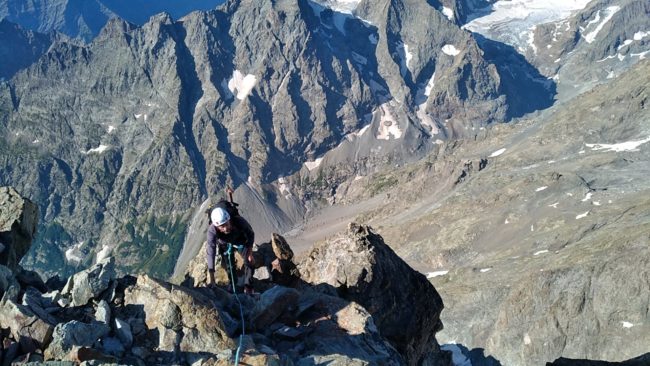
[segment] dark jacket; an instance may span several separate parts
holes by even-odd
[[[232,230],[228,235],[219,232],[214,225],[210,224],[207,233],[207,250],[206,250],[208,269],[210,271],[214,271],[215,256],[217,252],[222,256],[222,261],[227,260],[225,254],[228,248],[228,243],[239,246],[242,245],[246,248],[252,248],[254,241],[254,233],[250,224],[241,216],[235,216],[231,218]]]

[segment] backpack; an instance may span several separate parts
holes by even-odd
[[[240,216],[238,208],[239,204],[234,202],[229,201],[225,199],[221,199],[215,204],[211,204],[205,212],[208,218],[209,223],[211,221],[210,217],[211,213],[215,208],[219,207],[227,211],[231,218]]]

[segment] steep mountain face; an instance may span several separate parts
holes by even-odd
[[[166,12],[176,19],[196,10],[207,10],[212,9],[223,2],[223,0],[196,0],[179,2],[166,0],[154,2],[150,1],[138,0],[126,2],[117,0],[38,0],[26,2],[18,0],[0,0],[0,19],[6,19],[18,24],[25,28],[43,33],[57,31],[65,34],[73,38],[78,38],[88,42],[92,40],[112,17],[118,17],[137,24],[143,24],[152,16],[159,13]]]
[[[626,73],[533,119],[510,125],[491,126],[473,141],[458,141],[444,144],[421,162],[388,172],[381,172],[346,184],[340,195],[352,203],[360,201],[372,204],[367,187],[377,187],[374,194],[379,199],[370,210],[358,210],[353,219],[369,223],[375,227],[407,262],[429,276],[445,300],[446,308],[441,317],[445,326],[439,338],[444,342],[458,343],[471,350],[480,349],[503,364],[540,364],[560,357],[621,361],[647,353],[649,295],[647,242],[650,232],[648,209],[648,171],[650,156],[650,132],[648,106],[650,63],[644,59]]]
[[[42,55],[47,51],[50,46],[54,41],[54,36],[24,30],[21,27],[6,20],[0,20],[0,58],[4,61],[0,65],[0,81],[8,80],[18,71],[31,65]]]
[[[338,12],[307,1],[266,3],[234,1],[215,11],[196,12],[176,22],[163,13],[140,27],[114,19],[89,46],[58,41],[35,65],[14,77],[3,92],[2,183],[15,185],[39,202],[47,202],[39,239],[27,264],[47,270],[91,260],[113,250],[125,267],[137,265],[159,274],[168,274],[182,243],[187,222],[201,204],[227,183],[233,184],[244,208],[262,236],[272,230],[285,230],[303,217],[309,193],[323,188],[309,169],[318,165],[326,151],[344,164],[335,170],[338,176],[353,177],[359,169],[369,170],[422,156],[445,137],[466,135],[468,129],[508,118],[510,105],[497,68],[484,60],[476,42],[428,4],[386,1],[382,6],[357,8],[357,16]],[[301,170],[307,180],[285,183],[283,178]],[[65,255],[44,248],[64,247]]]

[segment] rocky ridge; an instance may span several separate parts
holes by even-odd
[[[351,225],[349,229],[322,247],[346,249],[348,255],[333,263],[316,250],[300,268],[309,275],[304,279],[295,271],[291,287],[259,281],[254,284],[260,292],[254,296],[230,293],[222,288],[195,287],[196,279],[187,274],[186,285],[171,284],[145,275],[117,277],[115,270],[115,259],[109,257],[67,279],[64,286],[62,280],[52,279],[44,283],[38,276],[24,277],[21,268],[9,269],[6,262],[0,263],[0,341],[0,362],[56,362],[67,365],[132,364],[229,365],[237,356],[242,364],[259,365],[308,365],[326,363],[333,365],[450,365],[450,357],[438,347],[434,334],[442,328],[438,317],[443,306],[439,295],[423,276],[412,270],[392,252],[382,239],[365,226]],[[16,201],[5,199],[7,191],[1,190],[2,218],[12,215],[30,223],[37,219],[36,211],[4,203]],[[414,280],[412,288],[404,288],[398,283],[387,282],[386,273],[393,270]],[[412,318],[410,330],[420,337],[416,343],[411,337],[402,339],[396,336],[404,330],[400,321]],[[332,278],[349,269],[345,285],[332,285],[320,279]],[[290,261],[289,247],[278,243],[274,245],[280,261]],[[395,301],[415,301],[415,306],[396,307],[394,302],[380,299],[388,292]],[[331,263],[326,267],[316,264],[323,259]],[[5,250],[13,250],[11,243],[5,242]],[[428,319],[419,325],[415,319]],[[16,224],[11,231],[20,231]]]

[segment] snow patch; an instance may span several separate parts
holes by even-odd
[[[445,7],[443,6],[441,11],[450,21],[454,21],[454,13],[452,9],[447,7]]]
[[[440,276],[444,276],[445,275],[450,271],[446,270],[442,270],[440,271],[428,272],[426,276],[428,278],[432,278]]]
[[[84,242],[82,241],[75,245],[74,245],[65,251],[65,257],[67,261],[72,263],[79,264],[83,259],[83,257],[80,251],[81,247],[83,246]]]
[[[99,147],[91,149],[90,149],[84,153],[87,154],[96,153],[100,154],[104,152],[109,149],[109,146],[101,144],[100,143]]]
[[[600,17],[600,9],[597,13],[595,19],[589,22],[588,25],[593,23],[600,22],[599,23],[594,30],[587,34],[583,36],[586,42],[591,43],[595,40],[596,36],[609,20],[620,10],[620,6],[610,6],[603,10],[605,14],[602,21],[599,22]]]
[[[364,176],[358,175],[356,177],[355,175],[354,181],[357,181],[364,178]]]
[[[524,344],[526,345],[530,345],[532,342],[530,337],[528,333],[527,332],[524,336]]]
[[[107,133],[110,133],[108,134],[113,133],[111,132],[115,130],[115,126],[111,125],[109,125],[107,129]]]
[[[37,144],[41,141],[38,139],[36,139],[32,141],[32,144]]]
[[[312,162],[305,162],[304,164],[307,168],[310,172],[311,171],[316,168],[319,167],[323,159],[323,157],[319,158],[318,158]]]
[[[631,53],[630,56],[633,57],[639,57],[640,60],[645,59],[646,56],[650,51],[643,51],[645,52],[637,53]]]
[[[446,54],[451,56],[455,56],[459,54],[461,52],[453,45],[447,44],[442,47],[442,52]]]
[[[235,90],[237,91],[236,95],[237,99],[242,100],[246,98],[250,93],[253,88],[256,84],[257,80],[256,76],[250,74],[244,75],[239,70],[235,70],[231,78],[227,84],[228,88],[232,94],[235,94]]]
[[[424,88],[419,88],[416,94],[416,101],[422,101],[418,104],[416,114],[420,121],[422,125],[430,127],[432,134],[436,134],[440,132],[435,122],[431,116],[426,112],[426,106],[428,98],[434,86],[435,71]]]
[[[97,253],[96,258],[96,263],[98,263],[105,259],[109,256],[111,249],[109,246],[105,245],[104,245],[101,250]]]
[[[545,249],[546,250],[541,250],[534,253],[533,255],[536,256],[542,254],[548,253],[549,251]]]
[[[543,186],[538,188],[534,191],[538,192],[542,191],[548,188],[547,186]]]
[[[388,102],[380,105],[381,113],[382,113],[376,138],[384,140],[389,140],[391,135],[396,139],[401,138],[402,132],[399,127],[395,119],[390,110]]]
[[[592,192],[588,192],[584,198],[583,197],[582,202],[585,202],[591,199],[592,195]]]
[[[619,152],[628,151],[638,151],[638,147],[643,144],[650,142],[650,137],[642,140],[630,141],[620,143],[616,144],[585,144],[586,146],[591,148],[595,151],[602,150]]]
[[[601,205],[599,201],[593,201],[592,204],[596,206],[600,206]]]
[[[506,148],[501,148],[503,149],[500,149],[492,153],[489,157],[495,157],[499,156],[505,152],[506,150]]]
[[[338,12],[349,14],[351,14],[355,11],[361,0],[314,0],[314,2]]]
[[[489,272],[492,268],[484,268],[479,270],[481,271],[479,272],[484,273]]]
[[[650,31],[642,32],[644,31],[638,31],[640,32],[636,32],[633,36],[633,40],[638,41],[639,41],[648,36],[650,36]]]
[[[581,219],[585,217],[589,214],[589,211],[588,211],[586,212],[585,212],[576,216],[576,220],[579,219]]]
[[[548,207],[557,208],[557,207],[559,203],[560,202],[555,202],[557,203],[554,203],[550,205],[548,205]]]
[[[623,321],[621,322],[623,327],[626,328],[630,328],[634,326],[634,324],[626,321]]]
[[[278,180],[280,193],[283,194],[286,199],[289,199],[292,195],[292,194],[289,189],[286,178],[281,176]]]

